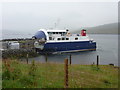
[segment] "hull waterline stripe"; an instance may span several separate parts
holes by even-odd
[[[84,51],[97,50],[95,49],[84,49],[82,50],[76,50],[64,51],[59,51],[62,52],[73,52]]]

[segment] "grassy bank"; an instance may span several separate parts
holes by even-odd
[[[2,86],[2,60],[0,58],[0,90],[1,90]]]
[[[64,88],[64,64],[52,63],[42,63],[34,62],[34,61],[30,64],[26,64],[26,63],[13,60],[11,60],[4,62],[2,65],[3,72],[2,73],[3,78],[2,87],[5,88]],[[69,67],[69,88],[117,88],[118,86],[118,68],[114,68],[113,66],[104,65],[100,65],[98,69],[95,65],[72,65],[70,66]]]

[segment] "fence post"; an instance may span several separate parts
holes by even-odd
[[[46,63],[48,59],[47,57],[47,54],[46,52],[45,57]]]
[[[65,88],[68,88],[68,59],[66,59],[64,60],[65,66]]]
[[[70,55],[70,66],[71,64],[71,53]]]
[[[29,55],[27,54],[26,59],[28,65],[28,59]]]
[[[97,55],[97,68],[99,65],[99,55]]]

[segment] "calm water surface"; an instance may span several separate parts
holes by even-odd
[[[118,65],[118,35],[111,35],[101,34],[98,34],[94,35],[89,35],[91,39],[92,37],[97,43],[97,49],[96,51],[92,51],[78,52],[72,53],[71,52],[72,58],[72,64],[92,64],[94,61],[96,64],[96,59],[98,54],[99,56],[100,64],[106,65],[110,63],[114,63],[112,64]],[[69,58],[69,54],[71,53],[62,53],[64,54],[54,54],[48,55],[48,62],[56,62],[63,63],[65,58]],[[45,56],[43,55],[38,56],[40,57],[31,58],[28,60],[34,60],[42,62],[45,62]]]

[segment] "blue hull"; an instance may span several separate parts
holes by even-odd
[[[49,43],[51,42],[44,44],[44,49],[42,50],[37,50],[41,53],[46,53],[61,52],[68,52],[83,51],[96,50],[96,42],[84,41],[80,41],[76,42],[56,42],[52,43],[54,42]]]

